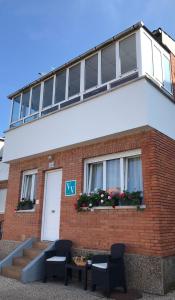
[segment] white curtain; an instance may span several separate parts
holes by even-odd
[[[106,163],[106,187],[107,189],[112,188],[120,188],[120,159],[114,159],[112,160],[108,160]]]
[[[98,189],[102,189],[103,187],[103,163],[96,163],[94,164],[90,164],[89,167],[89,177],[88,192],[93,192]]]
[[[127,174],[127,190],[130,192],[137,191],[141,191],[143,190],[142,173],[141,161],[140,157],[136,157],[134,158],[128,158],[128,166],[126,174]]]

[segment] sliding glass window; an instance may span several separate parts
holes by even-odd
[[[80,63],[74,66],[69,69],[69,84],[68,95],[69,97],[73,96],[77,94],[79,94],[80,90]]]
[[[116,77],[116,52],[115,43],[105,48],[101,51],[101,65],[102,83],[104,83],[110,81]]]
[[[123,74],[131,71],[137,68],[136,49],[136,35],[134,34],[130,36],[119,42],[119,50],[121,69],[121,74]]]
[[[85,60],[85,90],[86,90],[95,86],[97,86],[98,82],[98,54],[96,54],[91,57]]]
[[[23,92],[22,97],[21,112],[21,118],[26,117],[29,113],[29,106],[30,94],[30,90],[26,90],[28,91]]]
[[[163,82],[164,88],[170,92],[171,93],[172,93],[172,89],[171,74],[171,68],[169,59],[164,55],[162,56],[163,68]]]
[[[51,78],[50,79],[45,81],[44,84],[43,99],[43,106],[42,104],[43,108],[53,105],[52,104],[53,88],[53,77]]]
[[[18,120],[19,118],[20,102],[21,95],[18,96],[13,99],[13,103],[12,112],[11,122],[14,122]]]
[[[65,100],[65,96],[66,82],[66,70],[62,71],[58,73],[57,72],[56,79],[55,94],[55,98],[54,102],[57,103],[62,101]]]
[[[39,85],[35,86],[32,90],[32,94],[31,105],[31,109],[30,113],[32,114],[39,111],[40,97],[40,95],[41,85]]]

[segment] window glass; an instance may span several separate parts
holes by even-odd
[[[102,83],[108,82],[116,77],[116,56],[115,47],[115,43],[106,48],[101,51],[101,65],[102,79]]]
[[[171,71],[170,62],[168,58],[163,55],[163,84],[166,90],[167,89],[170,93],[172,92],[171,77]]]
[[[93,192],[99,189],[102,189],[103,187],[103,163],[96,163],[94,164],[89,164],[89,171],[88,186],[88,190],[89,192]]]
[[[43,100],[43,108],[44,108],[48,106],[52,105],[52,101],[53,89],[53,78],[50,78],[50,79],[44,82]]]
[[[62,101],[65,100],[65,96],[66,80],[66,70],[63,71],[58,73],[57,72],[56,78],[55,95],[55,101],[53,102],[57,103]]]
[[[22,192],[21,196],[22,200],[29,200],[34,201],[36,198],[36,180],[37,176],[36,173],[26,174],[24,172],[23,177]]]
[[[69,69],[69,86],[68,93],[69,97],[70,97],[79,93],[80,91],[80,64],[78,64]]]
[[[18,120],[19,118],[20,102],[21,95],[20,97],[20,95],[18,96],[13,99],[13,103],[12,112],[11,122],[14,122]]]
[[[41,85],[38,85],[33,88],[32,87],[32,92],[31,107],[31,114],[32,114],[39,111],[40,97],[40,89]]]
[[[0,189],[0,212],[5,212],[6,198],[7,193],[7,189]]]
[[[109,188],[120,189],[120,159],[114,159],[106,162],[106,188],[109,189]]]
[[[137,68],[136,49],[136,35],[134,34],[130,36],[119,42],[119,50],[121,69],[121,74],[123,74],[133,70]]]
[[[29,106],[30,94],[30,90],[23,92],[22,97],[21,112],[21,118],[22,118],[28,115],[29,113]]]
[[[152,42],[150,38],[145,34],[143,36],[143,60],[145,67],[145,72],[149,74],[149,75],[153,75],[153,59],[152,46]]]
[[[127,180],[127,184],[126,188],[129,192],[138,191],[142,191],[143,189],[142,176],[142,172],[141,161],[140,157],[135,157],[131,158],[128,158],[126,164],[127,168],[126,172]]]
[[[96,54],[91,57],[85,60],[85,88],[86,90],[97,85],[98,83],[98,54]]]
[[[162,82],[162,69],[161,54],[160,50],[156,47],[154,45],[154,53],[153,51],[154,55],[154,74],[155,78],[161,82]]]

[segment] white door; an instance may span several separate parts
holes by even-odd
[[[60,219],[61,194],[62,178],[62,170],[53,170],[55,171],[50,171],[46,172],[45,177],[44,201],[43,208],[42,224],[41,239],[44,240],[53,241],[57,239],[59,239]]]

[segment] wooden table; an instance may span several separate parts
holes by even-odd
[[[84,290],[87,290],[87,279],[88,269],[90,269],[90,265],[86,264],[85,266],[79,266],[74,263],[68,263],[67,265],[66,263],[65,270],[65,285],[68,285],[69,278],[70,272],[72,275],[72,271],[74,270],[78,271],[78,275],[79,281],[82,281]]]

